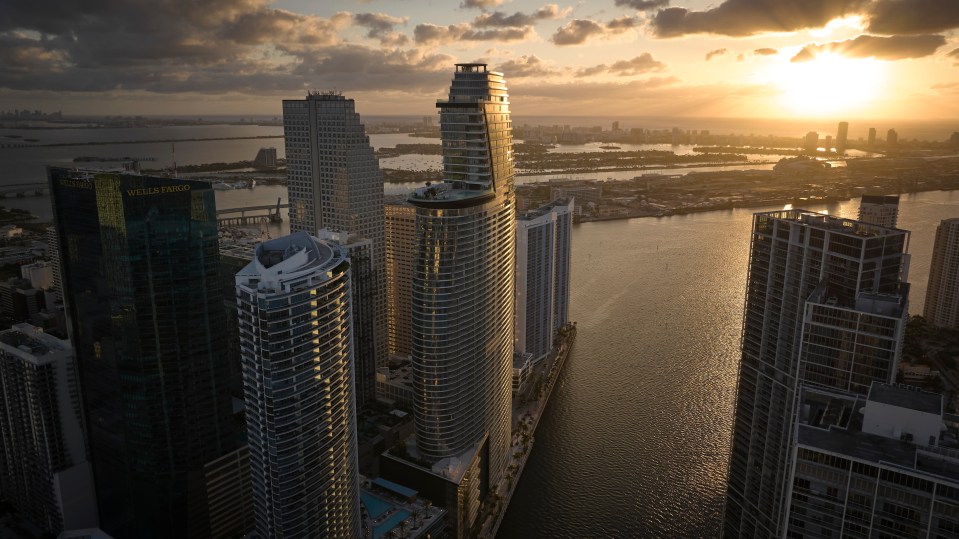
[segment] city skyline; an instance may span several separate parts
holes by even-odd
[[[946,0],[726,1],[609,0],[588,4],[538,2],[530,0],[466,0],[441,11],[422,1],[391,3],[383,1],[310,3],[304,0],[262,1],[221,0],[200,6],[169,0],[160,3],[130,2],[122,10],[95,3],[52,10],[15,5],[0,20],[0,109],[43,107],[72,113],[179,114],[279,114],[275,98],[301,94],[311,89],[341,89],[363,103],[363,114],[390,114],[400,102],[410,102],[409,113],[429,114],[429,105],[414,97],[442,92],[446,65],[481,61],[510,74],[514,91],[528,96],[514,114],[547,115],[561,103],[572,103],[574,110],[600,114],[748,117],[814,117],[953,118],[959,116],[959,36],[959,6]],[[115,47],[119,42],[138,43],[130,47]]]

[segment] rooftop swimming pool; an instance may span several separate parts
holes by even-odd
[[[361,501],[366,508],[371,518],[375,520],[387,511],[392,505],[388,502],[366,492],[361,492]]]

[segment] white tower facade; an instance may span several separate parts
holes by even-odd
[[[320,241],[303,231],[258,245],[253,261],[235,276],[256,528],[260,537],[359,537],[361,532],[351,310],[351,273],[346,251],[334,243]]]
[[[549,355],[556,332],[568,323],[571,234],[574,203],[573,199],[560,199],[518,217],[516,232],[516,286],[515,347],[517,352],[531,354],[535,364],[541,361]]]

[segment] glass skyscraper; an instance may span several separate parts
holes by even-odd
[[[361,525],[357,451],[357,436],[351,313],[351,265],[346,248],[315,238],[303,231],[259,244],[252,262],[235,276],[256,526],[260,538],[359,538]]]
[[[439,103],[445,182],[416,189],[408,201],[416,207],[415,239],[416,257],[413,270],[412,349],[416,450],[423,459],[446,471],[453,481],[482,493],[504,476],[509,455],[513,321],[513,297],[515,225],[512,142],[508,97],[503,74],[488,71],[485,64],[457,64],[448,99]],[[462,475],[471,476],[477,469],[476,462],[482,462],[477,480],[461,483]],[[459,523],[459,527],[473,525],[470,517]],[[475,517],[475,507],[463,511]],[[476,496],[466,495],[466,499],[476,502]]]
[[[70,339],[76,349],[102,528],[115,537],[203,537],[209,535],[204,465],[237,448],[237,432],[233,420],[222,289],[218,283],[218,245],[214,193],[209,183],[129,174],[80,171],[52,167],[48,170],[68,314]]]

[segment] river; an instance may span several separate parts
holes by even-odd
[[[675,216],[577,224],[573,234],[571,319],[577,322],[578,338],[537,432],[534,449],[502,525],[498,539],[633,537],[716,537],[719,531],[738,362],[751,220],[754,208]],[[959,216],[959,191],[903,195],[899,226],[913,231],[910,244],[912,294],[910,312],[921,314],[936,226],[941,219]],[[846,217],[855,217],[859,200],[806,208]]]

